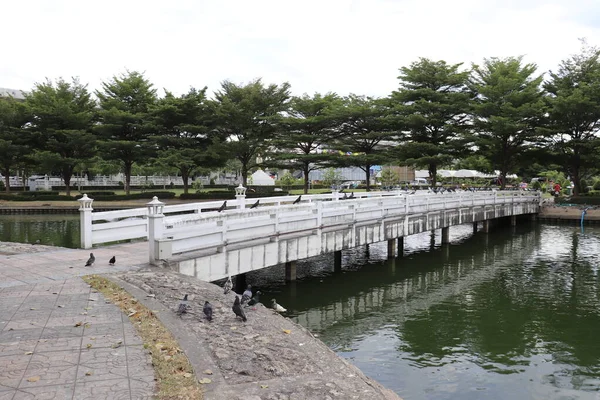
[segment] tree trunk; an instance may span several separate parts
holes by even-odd
[[[66,191],[66,195],[69,196],[70,196],[70,190],[71,192],[70,183],[72,176],[72,169],[66,168],[64,168],[63,171],[63,179],[65,183]]]
[[[437,164],[430,164],[428,170],[431,181],[432,186],[435,188],[436,188],[437,182]]]
[[[303,171],[304,177],[304,194],[308,194],[309,186],[309,165],[306,163],[305,162]]]
[[[575,165],[572,169],[571,177],[573,181],[574,185],[573,190],[573,196],[579,196],[579,194],[583,192],[583,188],[581,187],[581,183],[579,167]]]
[[[10,192],[10,170],[9,168],[5,168],[3,172],[4,173],[5,181],[5,192],[8,193]]]
[[[500,190],[504,190],[506,186],[506,180],[507,172],[509,171],[503,170],[501,171],[500,172],[500,177],[499,177],[501,181],[500,184]]]
[[[184,194],[188,194],[189,185],[188,181],[189,175],[189,170],[184,168],[182,169],[180,169],[180,170],[182,177],[184,189]]]
[[[367,164],[365,169],[366,177],[366,191],[369,192],[370,192],[370,166],[372,165]]]
[[[242,164],[241,172],[242,178],[242,186],[247,188],[248,174],[248,169],[246,164]]]
[[[124,188],[127,196],[130,194],[130,185],[131,179],[132,163],[130,162],[125,162],[124,165],[124,169],[125,179]]]

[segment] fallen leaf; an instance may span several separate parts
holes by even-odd
[[[261,390],[262,389],[265,389],[269,387],[268,385],[260,385]]]
[[[233,330],[237,330],[237,327],[232,327],[229,329]]]
[[[85,373],[86,376],[90,376],[94,373],[91,371],[89,371]]]
[[[190,373],[184,373],[183,376],[187,378],[189,378],[193,375]]]
[[[283,329],[283,332],[286,334],[290,334],[291,332],[291,330],[287,329]]]
[[[128,315],[128,317],[131,317],[137,313],[137,311],[132,311],[134,312],[130,312]]]
[[[166,361],[167,361],[171,359],[173,357],[169,355],[166,355],[162,358]]]
[[[30,310],[36,310],[36,308],[30,308]]]
[[[207,369],[203,371],[204,374],[211,375],[213,374],[212,370],[208,369]]]
[[[203,384],[208,384],[212,382],[211,379],[205,378],[202,379],[198,381],[200,382],[198,383]]]
[[[29,355],[33,354],[33,351],[29,351],[25,353],[25,355]]]
[[[58,308],[64,308],[64,305],[58,305]]]
[[[85,307],[84,310],[90,310],[93,308],[91,307]]]
[[[150,297],[154,298],[157,296],[154,294],[149,294],[145,297]]]
[[[82,321],[78,321],[80,322],[76,322],[74,326],[77,327],[81,326],[83,323]]]
[[[29,382],[36,382],[40,380],[40,376],[34,376],[29,378],[26,380]]]
[[[87,349],[92,348],[92,344],[87,344],[86,347],[89,348]]]
[[[90,323],[86,323],[84,326],[84,327],[89,329],[91,326],[91,324]]]
[[[165,347],[164,343],[160,343],[160,342],[156,344],[155,347],[160,350],[161,350]]]

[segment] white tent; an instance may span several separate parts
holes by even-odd
[[[259,169],[251,175],[251,182],[252,183],[248,182],[249,185],[266,186],[274,186],[275,184],[275,180],[261,169]]]

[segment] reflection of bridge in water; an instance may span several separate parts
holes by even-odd
[[[326,334],[330,341],[346,342],[345,338],[355,338],[368,332],[389,324],[399,325],[415,314],[443,302],[452,296],[468,294],[469,289],[492,279],[506,267],[516,263],[520,263],[532,256],[538,238],[534,231],[522,234],[515,234],[507,239],[496,240],[486,235],[477,235],[470,239],[470,248],[476,248],[473,254],[453,255],[453,260],[448,259],[451,250],[464,251],[464,244],[454,247],[443,247],[434,251],[416,255],[413,260],[399,258],[387,261],[382,266],[370,265],[348,275],[346,280],[340,275],[333,275],[324,279],[320,286],[318,303],[327,305],[301,310],[293,317],[294,321],[314,332],[327,330]],[[355,293],[350,296],[340,299],[338,290],[326,291],[321,288],[343,285],[345,293]],[[328,302],[327,296],[337,296]],[[381,268],[387,268],[386,273],[382,273]],[[307,301],[303,301],[304,305],[311,307]],[[444,265],[440,267],[440,257]]]

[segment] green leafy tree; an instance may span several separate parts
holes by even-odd
[[[223,148],[215,131],[210,129],[213,119],[213,108],[206,97],[206,88],[199,90],[192,88],[188,92],[178,98],[168,91],[165,97],[159,100],[153,109],[152,114],[157,133],[155,140],[159,148],[157,164],[176,168],[182,176],[184,187],[184,193],[188,193],[189,185],[189,178],[200,168],[214,168],[224,164],[226,157],[222,157]]]
[[[297,182],[296,181],[296,180],[290,172],[288,171],[282,176],[278,179],[278,181],[283,187],[288,189]]]
[[[23,127],[28,120],[25,105],[12,98],[0,98],[0,170],[4,176],[4,190],[10,193],[10,182],[11,170],[17,166],[22,159],[29,151],[27,144],[26,136]]]
[[[304,194],[308,193],[309,183],[309,172],[322,166],[330,158],[327,154],[317,151],[332,140],[337,133],[334,129],[336,125],[336,120],[331,112],[340,102],[340,98],[335,94],[330,93],[323,95],[317,93],[311,97],[307,95],[292,98],[287,116],[279,121],[276,139],[274,143],[275,151],[270,163],[286,169],[302,171],[304,180]]]
[[[365,172],[367,191],[370,191],[371,167],[382,164],[389,160],[391,156],[389,151],[393,146],[396,135],[390,128],[385,118],[387,108],[383,101],[364,96],[352,95],[344,98],[342,105],[336,108],[334,112],[337,120],[337,129],[340,134],[331,146],[342,152],[351,155],[339,155],[329,161],[340,166],[355,166],[360,168]]]
[[[584,42],[581,52],[561,62],[557,72],[550,72],[550,78],[544,86],[549,95],[545,98],[549,107],[549,139],[552,147],[559,156],[565,170],[571,178],[574,184],[574,195],[581,193],[583,189],[581,183],[583,172],[587,169],[597,166],[600,161],[600,141],[598,134],[600,127],[600,49],[589,46]]]
[[[100,109],[99,113],[101,124],[97,125],[96,130],[101,140],[100,144],[101,156],[107,160],[118,160],[122,165],[125,181],[124,185],[126,193],[130,194],[130,186],[132,167],[135,162],[145,163],[153,154],[155,147],[151,140],[152,130],[149,113],[150,109],[157,101],[156,91],[153,86],[141,73],[129,71],[119,76],[114,76],[110,81],[102,83],[102,90],[95,92],[99,100]]]
[[[544,111],[543,92],[541,88],[542,76],[535,76],[537,68],[535,64],[522,64],[522,57],[501,59],[493,58],[485,60],[482,66],[474,65],[470,87],[477,96],[473,109],[473,126],[475,133],[472,138],[478,152],[489,160],[493,168],[499,171],[502,189],[506,186],[506,175],[516,171],[521,163],[526,162],[527,151],[540,139],[539,127],[543,124]]]
[[[380,180],[383,187],[391,188],[392,187],[399,184],[400,179],[398,173],[395,171],[390,167],[384,167],[382,171],[381,170],[381,175]]]
[[[95,117],[95,102],[91,97],[86,85],[82,85],[77,79],[67,82],[61,78],[54,82],[48,80],[44,83],[38,83],[26,98],[26,104],[31,115],[30,130],[36,134],[39,147],[36,158],[41,166],[50,171],[59,171],[66,186],[66,194],[70,195],[70,182],[76,168],[87,162],[94,156],[96,149],[96,138],[91,132]]]
[[[247,187],[249,170],[257,166],[256,159],[261,150],[269,148],[275,129],[274,119],[282,112],[287,110],[290,96],[290,86],[287,82],[280,85],[271,84],[266,86],[258,79],[245,85],[238,85],[225,80],[221,85],[221,90],[215,93],[215,97],[217,104],[217,130],[223,137],[227,138],[229,153],[241,163],[242,184]]]
[[[437,171],[439,167],[445,165],[458,158],[465,152],[465,141],[460,137],[467,123],[473,94],[467,87],[470,71],[460,71],[462,64],[449,65],[444,61],[434,61],[422,58],[408,66],[400,69],[400,89],[391,95],[390,100],[393,108],[392,118],[397,124],[396,130],[403,132],[402,145],[397,147],[399,159],[405,164],[428,169],[431,182],[435,186],[437,179]]]
[[[328,170],[327,168],[323,174],[322,181],[324,185],[333,188],[338,188],[341,183],[343,179],[343,178],[340,172],[336,169],[332,167],[328,168]]]

